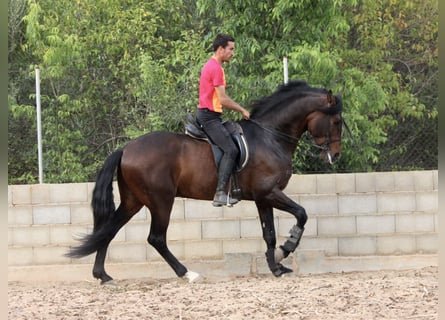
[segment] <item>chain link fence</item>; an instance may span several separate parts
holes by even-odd
[[[387,132],[387,142],[374,147],[379,150],[376,163],[370,160],[360,165],[360,161],[355,161],[347,158],[346,152],[345,148],[350,148],[349,157],[360,157],[360,148],[362,147],[358,141],[360,139],[357,135],[350,137],[344,129],[343,138],[343,150],[342,157],[334,166],[324,162],[319,159],[320,150],[315,147],[313,139],[310,134],[306,132],[301,138],[294,157],[294,173],[306,174],[317,173],[340,173],[374,171],[376,172],[393,171],[430,170],[434,170],[438,169],[438,122],[437,118],[434,119],[427,118],[423,119],[412,119],[405,121],[401,121]],[[357,140],[350,143],[346,143],[347,139]]]
[[[398,126],[393,127],[388,133],[388,141],[382,147],[379,161],[375,166],[375,171],[391,171],[414,170],[432,170],[438,168],[438,123],[437,119],[421,119],[413,121],[400,122]]]

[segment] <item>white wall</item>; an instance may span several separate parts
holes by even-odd
[[[372,256],[434,254],[438,253],[438,171],[428,171],[302,175],[294,175],[285,191],[289,196],[306,209],[309,217],[298,251],[311,250],[320,250],[328,257]],[[93,221],[90,206],[93,183],[73,184],[13,185],[8,187],[8,266],[22,266],[91,263],[94,255],[78,260],[73,260],[63,256],[69,247],[76,244],[74,237],[91,231]],[[214,208],[210,202],[178,198],[175,202],[168,234],[169,246],[179,259],[221,259],[228,253],[264,253],[265,249],[256,208],[253,202],[243,201],[231,208]],[[150,215],[144,208],[122,229],[110,245],[107,263],[159,261],[160,257],[146,241],[150,223]],[[290,214],[276,211],[275,220],[279,245],[283,242],[295,221]],[[119,198],[114,187],[117,203]]]

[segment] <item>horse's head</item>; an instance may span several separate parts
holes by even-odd
[[[271,95],[258,101],[253,105],[250,120],[274,135],[277,140],[282,141],[290,145],[296,145],[298,140],[305,131],[309,131],[315,141],[317,147],[321,149],[320,157],[326,161],[332,164],[339,159],[341,151],[341,146],[342,126],[349,130],[342,118],[342,104],[341,97],[333,95],[331,91],[324,89],[309,86],[305,81],[293,81],[282,85]]]
[[[341,151],[341,141],[343,120],[341,114],[341,98],[333,95],[330,90],[322,99],[322,107],[310,113],[307,118],[307,128],[314,139],[317,146],[321,149],[320,158],[332,164],[339,159]]]

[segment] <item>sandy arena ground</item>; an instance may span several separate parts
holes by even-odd
[[[8,293],[9,319],[43,319],[47,320],[64,319],[184,319],[256,319],[320,319],[324,320],[379,319],[438,319],[438,267],[429,267],[424,269],[396,271],[358,272],[337,274],[299,275],[277,278],[270,276],[249,276],[221,280],[206,278],[190,284],[184,280],[176,278],[159,280],[150,278],[125,280],[115,280],[113,285],[100,285],[97,281],[32,283],[26,282],[9,282]]]

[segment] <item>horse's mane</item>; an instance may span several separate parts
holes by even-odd
[[[283,107],[286,105],[285,101],[293,100],[300,97],[303,97],[309,93],[328,94],[328,90],[310,86],[307,82],[300,80],[295,80],[279,86],[274,93],[269,96],[265,97],[254,102],[251,107],[251,117],[255,119],[263,116],[273,109],[274,113],[278,110],[277,108]],[[319,111],[329,114],[336,114],[342,112],[342,105],[341,98],[335,95],[336,105],[329,108],[320,109]]]

